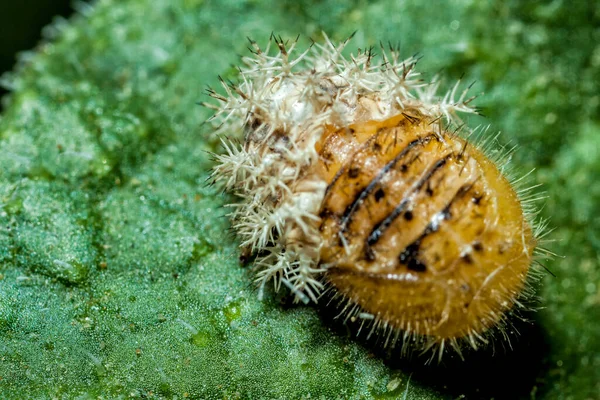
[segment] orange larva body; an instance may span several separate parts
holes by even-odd
[[[454,134],[437,130],[438,126],[414,111],[408,111],[386,120],[358,123],[345,128],[328,130],[318,145],[320,161],[313,171],[328,183],[321,208],[319,229],[324,239],[320,262],[326,266],[325,280],[347,299],[392,328],[432,337],[437,341],[457,339],[482,333],[497,324],[505,312],[511,308],[525,284],[535,242],[514,190],[495,165],[479,151]]]
[[[324,45],[317,44],[294,58],[290,55],[297,42],[288,47],[281,39],[271,38],[278,50],[274,56],[251,41],[253,56],[246,59],[239,86],[223,83],[225,95],[208,91],[219,103],[213,117],[217,131],[236,137],[230,141],[223,139],[225,154],[217,154],[213,178],[240,198],[230,205],[232,225],[246,254],[253,255],[259,298],[270,281],[276,290],[287,286],[296,301],[319,303],[327,290],[340,300],[344,317],[371,325],[371,331],[385,336],[417,350],[435,348],[441,357],[446,343],[459,352],[463,338],[475,349],[493,328],[506,326],[507,315],[530,297],[530,266],[540,229],[530,226],[536,211],[518,198],[530,189],[517,193],[499,167],[479,148],[450,130],[462,125],[458,113],[478,113],[467,94],[468,88],[458,95],[458,83],[442,98],[435,94],[439,81],[424,82],[414,69],[417,58],[400,59],[396,49],[383,49],[379,61],[370,50],[345,58],[341,52],[347,41],[336,46],[326,38]]]

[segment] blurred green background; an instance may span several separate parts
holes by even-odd
[[[70,22],[58,21],[44,30],[46,38],[0,81],[11,93],[3,98],[4,111],[0,119],[0,398],[215,398],[600,399],[600,28],[600,11],[592,2],[452,1],[318,1],[104,0],[92,6],[80,2]],[[529,316],[532,322],[516,324],[520,334],[512,333],[511,348],[501,340],[484,352],[469,355],[465,363],[448,356],[441,365],[424,366],[421,358],[404,359],[373,342],[353,337],[329,308],[292,305],[282,293],[258,302],[249,271],[238,264],[239,253],[221,206],[231,200],[204,184],[211,164],[206,151],[215,149],[202,122],[210,115],[195,102],[206,100],[203,89],[218,85],[217,74],[234,78],[239,56],[247,53],[246,35],[265,45],[272,31],[292,40],[300,33],[303,46],[322,39],[322,30],[338,42],[358,29],[349,49],[400,42],[405,55],[423,54],[419,68],[428,79],[441,70],[449,85],[464,74],[479,97],[486,118],[470,118],[469,125],[491,124],[493,131],[502,130],[501,143],[518,146],[512,163],[523,173],[535,168],[531,178],[546,196],[540,216],[552,218],[549,249],[563,256],[543,262],[556,276],[545,274],[539,293],[541,309]],[[2,42],[14,45],[18,38],[2,24]],[[15,28],[18,20],[1,13]]]
[[[3,73],[12,69],[16,61],[17,53],[33,48],[40,39],[42,28],[50,23],[54,17],[68,17],[73,12],[70,0],[25,0],[17,2],[11,2],[5,1],[0,3],[0,75]],[[0,87],[0,97],[6,94],[6,89]]]

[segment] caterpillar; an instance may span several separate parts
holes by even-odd
[[[210,120],[224,150],[216,154],[211,179],[236,195],[240,201],[228,205],[233,228],[239,238],[243,254],[252,255],[259,298],[270,281],[277,291],[286,286],[297,302],[318,303],[324,292],[337,303],[345,320],[361,321],[360,328],[370,326],[370,334],[380,335],[388,346],[397,344],[442,356],[447,347],[459,353],[464,345],[477,349],[495,328],[502,331],[514,311],[525,307],[525,301],[533,296],[534,259],[545,224],[535,222],[532,187],[518,186],[519,179],[509,179],[505,173],[510,153],[490,150],[497,138],[483,129],[471,130],[463,124],[458,114],[478,114],[468,87],[461,91],[459,80],[447,94],[438,97],[439,78],[426,83],[415,68],[419,57],[400,58],[398,48],[381,46],[380,57],[371,48],[346,57],[342,54],[350,38],[336,45],[328,37],[295,55],[298,39],[289,43],[273,35],[265,49],[249,38],[252,56],[244,57],[238,85],[222,80],[223,94],[209,88],[209,95],[218,102],[205,104],[215,111]]]

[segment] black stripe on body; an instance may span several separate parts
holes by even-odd
[[[439,159],[418,182],[414,189],[409,192],[402,200],[398,206],[394,208],[394,210],[374,227],[367,239],[367,246],[372,246],[377,243],[380,238],[383,234],[391,225],[405,210],[410,200],[410,196],[417,192],[429,181],[436,171],[442,168],[453,155],[453,153],[450,153],[443,158]]]
[[[345,210],[341,220],[341,226],[340,233],[344,234],[351,220],[353,215],[365,199],[370,195],[386,174],[388,174],[396,165],[399,161],[407,155],[409,151],[419,145],[424,145],[430,142],[434,135],[429,135],[424,137],[411,141],[407,146],[403,148],[401,152],[385,165],[364,189],[360,192],[358,194],[350,205]],[[377,200],[378,201],[383,195],[383,191]]]
[[[337,172],[331,181],[326,188],[324,196],[325,200],[335,184],[339,179],[347,170],[349,166],[349,163],[345,163]],[[387,131],[383,129],[379,129],[378,131],[361,145],[358,150],[351,155],[353,159],[355,155],[367,148],[371,145],[373,141],[376,141],[380,134]]]
[[[455,194],[451,200],[447,204],[442,211],[441,211],[433,215],[436,221],[430,221],[419,237],[406,247],[400,254],[398,258],[400,263],[405,265],[411,270],[418,272],[424,272],[427,267],[419,258],[420,248],[422,242],[426,237],[439,230],[441,222],[450,220],[452,216],[450,209],[455,201],[464,197],[473,187],[476,181],[468,184],[464,184]]]

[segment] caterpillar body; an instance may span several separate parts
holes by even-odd
[[[530,188],[517,189],[503,173],[509,156],[500,152],[494,155],[487,149],[495,137],[483,138],[478,145],[470,140],[474,132],[462,125],[457,113],[477,113],[467,89],[459,93],[459,82],[443,98],[435,95],[440,81],[424,82],[415,69],[418,58],[400,59],[397,49],[382,50],[380,59],[370,50],[346,57],[341,53],[349,40],[335,46],[328,38],[293,57],[297,41],[289,45],[279,38],[272,37],[266,50],[250,40],[253,56],[245,58],[239,85],[223,83],[224,95],[209,89],[209,94],[218,100],[212,120],[225,150],[215,156],[214,179],[241,199],[232,205],[231,221],[245,252],[255,256],[254,265],[260,297],[268,281],[278,290],[285,285],[297,301],[317,303],[324,292],[330,292],[339,302],[344,318],[363,321],[394,346],[399,341],[418,350],[434,349],[440,357],[448,346],[459,352],[464,342],[474,348],[487,341],[488,332],[506,325],[509,314],[523,305],[523,300],[531,296],[531,265],[542,227],[533,225],[535,211],[529,199]]]

